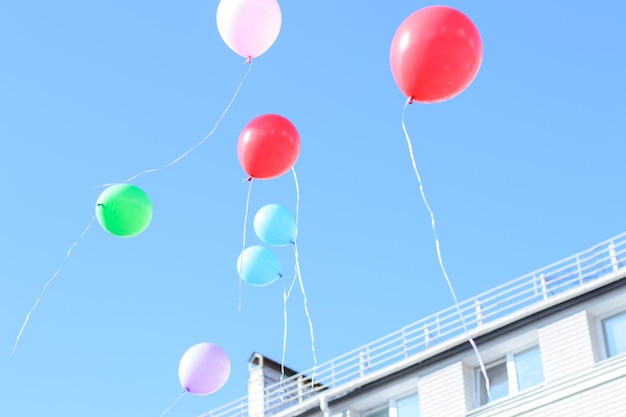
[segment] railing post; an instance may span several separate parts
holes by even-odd
[[[484,319],[485,319],[483,311],[482,306],[478,300],[479,299],[475,299],[475,304],[476,320],[477,326],[484,324]]]
[[[368,360],[366,356],[366,352],[362,351],[359,352],[360,370],[360,377],[364,376],[367,370],[368,366]]]
[[[403,328],[402,331],[403,349],[404,356],[405,358],[408,357],[408,351],[406,335],[406,328]]]
[[[617,271],[619,269],[619,265],[614,243],[612,240],[609,245],[609,250],[613,271]]]
[[[533,274],[532,277],[533,291],[533,295],[537,295],[539,293],[537,285],[537,279],[536,275]]]
[[[548,298],[548,284],[544,273],[541,273],[540,275],[540,279],[541,289],[542,295],[544,300]]]
[[[425,348],[428,348],[430,345],[430,338],[431,340],[430,334],[430,330],[428,324],[424,324],[424,342]]]
[[[577,268],[579,280],[579,284],[582,285],[583,283],[583,278],[581,266],[580,260],[580,256],[577,256],[576,258]]]
[[[302,377],[303,376],[299,376],[297,379],[297,385],[298,399],[298,403],[302,403],[304,398],[304,385]]]

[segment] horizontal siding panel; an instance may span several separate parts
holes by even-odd
[[[464,416],[467,411],[465,381],[465,371],[462,362],[458,362],[424,376],[419,381],[419,390],[421,409],[421,417],[451,417]]]
[[[574,416],[587,417],[622,417],[626,416],[626,377],[601,385],[597,386],[584,392],[553,402],[546,406],[520,415],[526,417],[570,417]]]
[[[586,311],[581,311],[539,329],[538,334],[540,348],[546,383],[553,382],[594,366],[593,344],[591,339],[588,316]]]
[[[626,354],[597,364],[591,369],[556,383],[544,385],[496,402],[490,406],[474,410],[466,415],[470,417],[622,417],[626,416],[626,360]]]

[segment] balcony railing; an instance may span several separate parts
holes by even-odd
[[[296,405],[321,391],[338,387],[399,362],[454,338],[532,306],[574,290],[589,282],[619,270],[626,265],[626,232],[582,252],[520,277],[463,302],[408,325],[397,331],[304,372],[285,378],[281,381],[266,387],[262,405],[263,415],[267,416]],[[200,417],[248,417],[250,407],[246,396],[204,414]]]

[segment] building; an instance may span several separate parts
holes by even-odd
[[[205,417],[398,417],[579,416],[626,417],[626,232],[582,252],[513,280],[464,302],[420,320],[304,373],[298,373],[256,353],[250,358],[249,396],[206,413]],[[477,344],[490,385],[489,395],[481,364],[470,343],[470,337]]]

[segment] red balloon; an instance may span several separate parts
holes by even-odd
[[[255,118],[246,125],[239,136],[238,145],[238,157],[243,170],[251,177],[257,179],[272,179],[280,176],[289,170],[297,160],[300,149],[300,138],[297,129],[289,120],[282,116],[274,114],[266,114]]]
[[[413,13],[400,25],[395,34],[391,45],[390,60],[392,73],[396,83],[402,92],[412,101],[431,103],[450,99],[465,90],[474,79],[481,65],[483,51],[481,37],[476,27],[468,17],[456,9],[444,6],[429,6]]]

